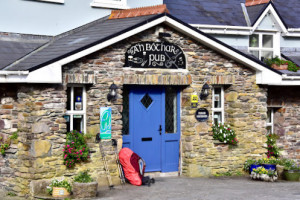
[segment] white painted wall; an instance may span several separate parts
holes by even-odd
[[[56,35],[75,28],[110,14],[111,9],[99,8],[90,7],[91,0],[64,0],[64,4],[59,4],[33,0],[0,0],[0,32],[8,32],[21,33],[45,35]],[[127,0],[130,8],[154,5],[162,4],[163,0]]]

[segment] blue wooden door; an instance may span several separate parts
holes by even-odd
[[[179,108],[179,101],[177,101],[179,94],[177,90],[171,94],[165,87],[135,87],[130,89],[129,96],[129,135],[123,135],[123,147],[127,147],[131,149],[143,158],[146,163],[146,172],[157,171],[167,172],[178,171],[179,161],[179,141],[180,137]]]

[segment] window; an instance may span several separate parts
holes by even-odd
[[[274,124],[273,121],[274,109],[272,108],[268,108],[267,113],[267,121],[266,126],[267,130],[267,134],[269,134],[273,133]]]
[[[124,9],[128,8],[127,5],[127,0],[93,0],[93,3],[92,1],[91,6],[95,7],[110,8],[120,9]]]
[[[223,87],[214,87],[212,91],[213,92],[212,97],[213,97],[212,102],[212,119],[214,123],[214,124],[223,123],[224,123],[224,91]]]
[[[249,52],[256,57],[263,61],[264,58],[271,58],[275,57],[274,46],[274,39],[275,35],[271,34],[265,34],[260,33],[256,34],[252,34],[249,38]]]
[[[165,106],[165,132],[168,133],[177,133],[177,90],[173,88],[169,87],[166,87]]]
[[[86,125],[85,127],[86,121],[86,91],[84,86],[79,86],[75,85],[67,88],[67,111],[64,117],[66,119],[67,125],[67,131],[75,130],[83,132],[86,132]]]

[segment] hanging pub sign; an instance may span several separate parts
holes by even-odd
[[[198,120],[196,121],[203,122],[207,121],[209,117],[209,113],[207,109],[203,108],[201,108],[197,110],[195,114],[195,118]]]
[[[167,42],[140,42],[133,45],[127,49],[125,56],[125,67],[138,68],[156,68],[177,69],[185,69],[186,61],[184,53],[178,46]]]
[[[196,108],[198,105],[198,95],[196,94],[192,94],[191,97],[191,106],[192,108]]]
[[[112,112],[110,107],[101,107],[100,110],[100,138],[103,139],[111,139],[111,120],[112,122],[111,114]]]

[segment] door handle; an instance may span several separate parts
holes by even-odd
[[[162,126],[160,124],[159,128],[160,136],[162,133]]]

